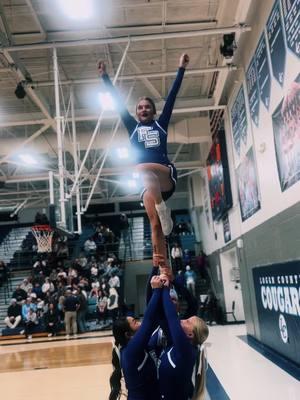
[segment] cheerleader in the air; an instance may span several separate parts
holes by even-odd
[[[99,74],[116,102],[118,111],[125,126],[129,134],[130,141],[134,151],[136,164],[136,171],[142,176],[144,188],[142,195],[144,205],[151,224],[153,253],[153,257],[154,265],[162,264],[166,264],[167,255],[164,236],[168,236],[171,232],[173,227],[173,222],[171,216],[171,210],[166,206],[165,201],[171,197],[175,190],[177,178],[177,173],[175,168],[168,158],[167,151],[167,131],[177,94],[180,88],[184,73],[189,61],[189,57],[186,53],[180,56],[179,67],[176,78],[169,93],[161,115],[157,120],[155,119],[156,113],[156,108],[152,99],[148,97],[144,97],[140,98],[136,106],[136,119],[130,115],[126,107],[112,83],[106,71],[106,66],[104,62],[100,61],[98,65]]]

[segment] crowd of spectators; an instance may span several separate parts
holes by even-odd
[[[33,333],[39,331],[47,331],[49,338],[56,335],[59,331],[65,331],[66,338],[70,338],[72,333],[75,338],[78,333],[83,333],[89,330],[88,321],[93,321],[92,325],[94,329],[108,328],[124,308],[122,289],[121,285],[123,273],[120,261],[114,252],[101,252],[101,245],[114,242],[114,235],[110,228],[99,223],[96,227],[94,235],[87,239],[78,258],[72,259],[68,256],[68,242],[63,238],[59,241],[57,246],[51,254],[38,255],[32,266],[30,274],[21,284],[16,287],[12,295],[11,303],[7,310],[7,316],[4,321],[8,329],[15,333],[16,329],[19,333],[25,334],[30,341]]]
[[[15,333],[16,329],[30,340],[34,331],[47,331],[50,338],[63,330],[69,339],[72,333],[75,338],[78,333],[83,333],[90,329],[91,324],[93,329],[109,328],[114,320],[127,309],[123,301],[122,284],[123,269],[115,252],[116,248],[115,244],[118,238],[108,226],[99,222],[94,227],[94,233],[84,241],[79,258],[69,258],[69,249],[66,237],[60,237],[55,241],[52,253],[47,255],[38,255],[32,266],[31,273],[14,290],[5,321],[7,328]],[[191,253],[188,249],[183,250],[177,242],[171,249],[171,258],[174,272],[180,276],[185,287],[195,296],[196,292],[196,274],[202,279],[209,279],[207,270],[208,264],[206,255],[202,252],[192,260]],[[120,236],[127,241],[129,224],[126,216],[121,215],[120,222]],[[180,232],[190,232],[188,225],[182,221],[177,227]],[[6,268],[5,264],[0,262],[0,279],[1,277],[1,270],[5,272]],[[92,319],[95,323],[94,325],[89,323]],[[205,298],[206,303],[211,295]],[[201,298],[200,304],[204,303]]]

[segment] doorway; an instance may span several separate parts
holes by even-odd
[[[237,251],[237,247],[235,247],[220,254],[220,259],[223,282],[226,312],[229,313],[232,311],[233,305],[234,301],[234,313],[236,320],[240,322],[245,321],[245,317],[240,279],[240,269]],[[227,322],[233,322],[234,320],[232,314],[226,314]]]

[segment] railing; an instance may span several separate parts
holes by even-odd
[[[8,304],[8,302],[10,299],[10,292],[12,289],[11,276],[10,269],[7,268],[5,269],[0,270],[0,288],[3,289],[4,296],[4,300],[5,304]]]

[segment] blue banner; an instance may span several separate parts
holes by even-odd
[[[228,216],[228,214],[226,214],[222,219],[223,224],[223,228],[224,242],[227,243],[231,240],[231,233],[230,224]]]
[[[259,124],[259,90],[257,73],[255,57],[254,56],[249,66],[246,74],[246,78],[248,97],[251,118],[257,127]]]
[[[232,123],[233,139],[235,148],[238,155],[240,155],[240,151],[241,141],[246,145],[247,141],[247,134],[248,126],[246,110],[244,91],[243,86],[242,86],[239,91],[236,98],[231,110],[231,119]]]
[[[235,101],[231,109],[231,116],[232,130],[234,146],[236,152],[240,157],[240,140],[241,140],[239,132],[239,121],[238,106],[237,101]]]
[[[253,268],[253,275],[260,334],[260,341],[297,364],[300,365],[300,299],[300,261],[290,261],[292,262],[281,263],[260,267]]]
[[[240,204],[241,216],[243,222],[257,212],[260,208],[260,202],[259,197],[257,177],[255,164],[253,151],[252,146],[235,172],[237,177],[239,200]]]
[[[259,91],[261,100],[267,109],[269,109],[270,99],[271,86],[271,82],[270,69],[268,60],[266,42],[264,34],[263,33],[260,39],[255,53],[256,65],[257,72],[258,78]]]
[[[300,73],[288,89],[286,95],[272,114],[272,121],[278,173],[281,189],[283,192],[300,180],[300,114]]]
[[[281,19],[280,8],[279,0],[275,4],[270,15],[266,25],[268,41],[269,45],[273,75],[278,82],[282,87],[284,80],[284,75],[286,55],[286,49],[284,40],[282,23]]]
[[[284,20],[284,25],[286,36],[286,40],[288,48],[298,57],[300,58],[300,0],[281,0]]]

